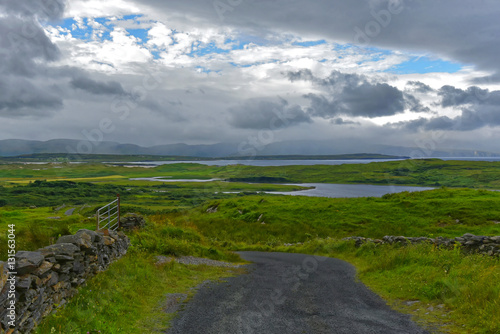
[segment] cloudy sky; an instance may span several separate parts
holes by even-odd
[[[0,139],[25,139],[46,140],[59,138],[104,140],[148,146],[173,143],[206,144],[222,142],[263,144],[289,140],[365,141],[371,143],[407,146],[429,145],[438,148],[466,148],[500,152],[500,3],[496,0],[177,0],[48,0],[42,1],[0,0]]]

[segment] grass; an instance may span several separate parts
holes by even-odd
[[[500,189],[500,162],[462,161],[444,161],[437,159],[428,159],[424,160],[410,160],[360,164],[297,166],[285,166],[265,167],[236,165],[224,166],[209,166],[193,163],[183,163],[164,165],[153,168],[127,167],[93,163],[79,164],[56,164],[34,165],[0,164],[0,184],[8,185],[13,182],[41,179],[53,180],[60,179],[86,179],[97,180],[104,177],[120,177],[133,178],[167,176],[173,179],[207,179],[216,178],[237,180],[247,180],[269,178],[292,183],[350,183],[435,186],[482,188]]]
[[[86,228],[89,229],[95,229],[95,222],[78,214],[68,217],[64,215],[64,209],[60,212],[55,212],[50,208],[21,209],[19,208],[0,208],[0,260],[6,260],[7,256],[7,230],[9,224],[14,224],[16,232],[16,250],[26,250],[31,251],[55,243],[60,236],[74,233],[80,229]],[[60,216],[62,219],[51,219],[48,217]]]
[[[201,234],[224,243],[232,243],[237,248],[239,243],[265,245],[302,242],[316,238],[357,236],[380,238],[387,235],[422,236],[438,236],[453,237],[469,233],[484,235],[500,235],[500,193],[491,191],[464,189],[438,189],[438,190],[387,195],[381,198],[358,198],[346,199],[259,195],[209,201],[204,205],[182,213],[168,215],[179,226],[195,226]],[[217,213],[207,213],[207,208],[217,206]]]
[[[66,306],[44,320],[37,328],[36,333],[101,333],[105,334],[126,333],[164,333],[168,326],[173,314],[168,314],[163,310],[162,305],[166,300],[166,294],[173,293],[185,293],[192,296],[196,292],[192,288],[207,280],[212,280],[232,276],[238,273],[238,269],[233,269],[203,266],[187,266],[175,263],[158,266],[154,264],[155,260],[152,254],[140,251],[132,251],[132,253],[121,260],[112,264],[108,270],[92,278]]]
[[[171,264],[158,268],[153,264],[155,255],[191,255],[238,262],[231,250],[255,250],[312,253],[342,258],[356,265],[360,279],[400,310],[413,314],[430,326],[453,333],[500,333],[499,294],[499,260],[477,255],[464,255],[458,250],[438,250],[426,245],[406,247],[391,246],[355,248],[352,243],[337,240],[352,235],[377,238],[389,235],[455,237],[463,234],[500,235],[500,192],[450,187],[500,188],[500,163],[432,160],[396,161],[358,165],[261,167],[245,166],[206,166],[192,163],[167,165],[151,168],[112,167],[101,164],[0,165],[0,250],[3,255],[7,224],[16,223],[18,249],[32,250],[52,243],[60,234],[72,233],[81,228],[94,228],[96,220],[86,218],[94,213],[96,208],[111,201],[117,192],[121,194],[124,212],[137,212],[148,216],[146,229],[129,233],[132,243],[130,254],[90,281],[77,297],[42,324],[38,333],[83,333],[100,330],[104,333],[162,332],[170,319],[159,308],[165,293],[185,291],[207,278],[219,278],[232,273],[219,269]],[[267,181],[390,184],[448,186],[431,191],[387,195],[381,198],[336,199],[271,195],[257,193],[261,191],[289,191],[291,187],[280,184],[247,184],[243,182],[210,182],[206,183],[131,181],[127,178],[166,176],[181,179],[197,178],[202,179],[220,178],[241,181],[263,180]],[[69,207],[91,206],[68,218],[53,210],[64,203]],[[419,299],[419,303],[409,306],[404,301]],[[286,248],[283,243],[303,243]],[[218,208],[216,213],[207,213],[208,208]],[[50,216],[62,216],[61,220],[50,220]],[[223,194],[228,191],[244,192],[240,194]],[[33,204],[39,208],[28,209]]]

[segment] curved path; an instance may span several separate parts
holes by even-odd
[[[416,325],[407,316],[391,310],[382,299],[356,280],[354,267],[347,263],[337,259],[300,254],[249,252],[240,252],[241,257],[254,263],[248,266],[250,273],[227,279],[224,283],[211,283],[201,288],[178,315],[167,333],[228,334],[259,334],[278,333],[282,334],[309,333],[361,334],[365,333],[396,334],[428,333]]]

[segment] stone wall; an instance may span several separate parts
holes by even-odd
[[[392,244],[399,243],[404,245],[408,244],[425,243],[430,243],[441,247],[452,248],[459,245],[463,250],[474,253],[480,253],[492,256],[500,256],[500,236],[494,236],[490,237],[484,236],[478,236],[471,234],[465,234],[461,237],[457,237],[452,239],[441,237],[436,238],[416,237],[390,236],[386,236],[381,239],[374,239],[359,237],[350,237],[342,239],[344,240],[354,240],[358,247],[365,243],[384,244]]]
[[[130,242],[127,236],[121,232],[108,231],[98,232],[87,230],[80,230],[74,235],[63,236],[58,239],[57,243],[34,251],[20,251],[16,253],[15,298],[16,324],[15,328],[9,328],[9,313],[10,299],[9,294],[14,285],[10,284],[12,277],[9,272],[6,263],[0,261],[0,316],[1,328],[0,333],[30,333],[35,326],[46,316],[65,304],[69,298],[75,295],[78,287],[85,283],[87,279],[106,269],[110,263],[124,255],[127,251]]]

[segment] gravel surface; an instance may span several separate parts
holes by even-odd
[[[179,313],[172,326],[166,333],[241,334],[262,334],[271,333],[290,334],[309,333],[362,334],[366,333],[395,334],[419,334],[428,333],[412,322],[409,317],[391,310],[382,299],[360,283],[355,280],[355,270],[349,263],[336,259],[299,254],[248,252],[240,252],[241,257],[254,263],[248,266],[249,274],[228,278],[223,282],[211,282],[201,288]]]
[[[176,258],[163,256],[157,256],[156,258],[157,260],[156,265],[162,265],[169,262],[174,261],[181,264],[190,265],[205,265],[217,267],[225,267],[236,268],[240,267],[240,265],[227,262],[190,256],[184,256]]]
[[[239,265],[227,262],[208,259],[204,258],[200,258],[189,256],[184,256],[182,257],[176,258],[175,261],[182,264],[193,265],[202,265],[202,264],[210,266],[221,267],[230,267],[237,268],[241,266]]]

